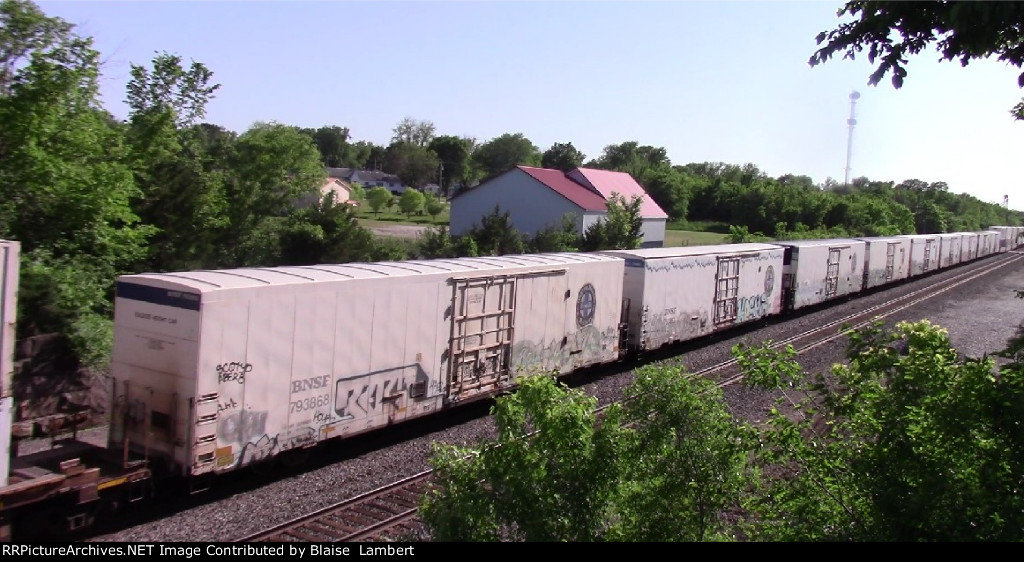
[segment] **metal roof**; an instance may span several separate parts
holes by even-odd
[[[613,257],[591,254],[565,252],[559,253],[408,261],[334,264],[324,264],[308,266],[290,266],[259,268],[247,268],[159,273],[145,273],[119,276],[118,281],[145,285],[178,286],[202,293],[231,289],[265,286],[331,282],[345,280],[404,277],[431,274],[489,272],[499,272],[507,270],[531,271],[556,266],[590,262],[615,261]]]
[[[607,211],[607,203],[601,195],[572,180],[563,171],[552,169],[538,168],[519,165],[518,169],[561,195],[586,211]]]
[[[577,168],[567,173],[570,178],[595,190],[601,194],[608,201],[614,193],[620,194],[628,202],[635,196],[640,196],[642,200],[640,213],[643,218],[668,218],[667,214],[636,181],[629,173],[615,171],[584,168]]]
[[[730,244],[706,246],[691,246],[648,248],[629,250],[611,250],[600,253],[611,256],[650,259],[660,259],[712,254],[732,254],[771,250],[782,250],[780,246],[772,244],[752,243],[743,243],[739,244]]]
[[[850,238],[837,238],[833,239],[811,240],[804,240],[782,241],[776,243],[780,245],[795,247],[811,247],[830,246],[856,244],[863,244],[866,242],[862,239]]]

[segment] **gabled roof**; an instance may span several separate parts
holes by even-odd
[[[603,197],[572,180],[559,170],[532,167],[520,165],[516,167],[577,205],[586,211],[607,211],[607,204]]]
[[[397,175],[371,170],[360,170],[349,168],[337,168],[325,167],[329,177],[349,181],[357,174],[366,181],[387,181],[393,183],[401,183],[400,179]]]
[[[506,174],[521,171],[578,206],[584,211],[599,212],[607,212],[607,201],[613,193],[619,193],[628,201],[635,195],[640,195],[643,199],[641,210],[642,218],[667,219],[667,215],[650,197],[646,192],[628,173],[579,168],[566,173],[559,170],[519,165],[514,168],[483,180],[479,186],[461,191],[451,198],[455,199],[483,186],[493,179]]]
[[[635,196],[641,196],[642,200],[641,213],[642,218],[668,218],[667,214],[628,173],[606,170],[583,168],[577,168],[567,173],[569,177],[597,192],[606,200],[610,200],[613,193],[618,193],[628,202]]]

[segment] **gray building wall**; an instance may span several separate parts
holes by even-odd
[[[449,229],[452,235],[462,235],[475,224],[479,224],[482,217],[492,212],[497,203],[501,212],[509,212],[511,223],[522,233],[530,236],[547,227],[559,225],[565,213],[584,214],[580,207],[518,169],[513,169],[488,181],[484,184],[460,195],[451,201]],[[583,218],[584,228],[588,218]]]
[[[643,219],[641,231],[643,235],[641,242],[641,247],[663,247],[665,241],[666,219],[655,218]]]

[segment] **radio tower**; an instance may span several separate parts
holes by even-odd
[[[854,91],[849,95],[850,103],[850,115],[847,121],[849,130],[848,135],[848,140],[846,164],[844,185],[849,186],[851,166],[850,166],[852,151],[852,142],[854,127],[856,125],[855,112],[855,107],[857,99],[861,96],[858,92]]]

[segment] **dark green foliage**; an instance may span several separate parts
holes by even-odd
[[[581,166],[586,156],[581,152],[571,143],[554,143],[548,150],[543,153],[541,160],[541,166],[545,168],[556,169],[567,172]]]
[[[618,193],[613,193],[608,202],[607,216],[587,228],[580,243],[582,251],[593,251],[615,249],[634,249],[639,248],[642,240],[642,218],[640,212],[643,200],[638,196],[634,196],[628,203]]]
[[[439,172],[441,192],[446,195],[450,194],[453,185],[465,183],[470,174],[470,146],[466,139],[455,136],[448,135],[433,138],[428,147],[438,156],[440,168]]]
[[[505,134],[479,146],[472,153],[472,161],[480,170],[484,177],[496,175],[507,171],[518,165],[536,166],[540,164],[541,156],[538,148],[520,132],[515,134]]]
[[[463,237],[468,237],[474,241],[478,255],[491,255],[495,256],[509,254],[522,254],[526,250],[522,235],[512,225],[509,212],[501,212],[499,207],[495,206],[494,210],[481,218],[480,222],[474,225]]]
[[[357,261],[367,261],[377,256],[380,251],[375,244],[373,234],[358,225],[349,206],[336,202],[333,192],[326,195],[316,206],[295,212],[288,219],[286,225],[280,235],[281,257],[279,263],[271,265],[312,265],[322,263],[345,263]]]
[[[793,351],[775,352],[764,348],[738,350],[749,384],[782,389],[785,395],[773,414],[759,454],[764,465],[788,469],[749,505],[758,515],[757,539],[801,541],[1018,541],[1024,538],[1024,497],[1019,478],[1024,472],[1024,434],[1019,427],[1024,405],[1024,368],[1015,363],[997,370],[992,361],[963,358],[951,347],[946,331],[923,322],[901,323],[889,334],[877,327],[850,334],[849,365],[836,365],[828,377],[804,375],[793,359]]]
[[[581,244],[581,238],[578,232],[577,219],[572,213],[563,217],[561,224],[542,229],[526,241],[527,251],[530,253],[563,252],[577,251]]]
[[[906,65],[910,57],[932,47],[947,61],[958,60],[964,67],[973,60],[993,57],[1019,69],[1024,63],[1024,8],[1018,2],[993,2],[949,1],[918,3],[851,0],[838,11],[838,16],[851,16],[855,20],[840,25],[830,31],[818,33],[818,45],[825,44],[810,57],[810,65],[814,66],[828,61],[836,54],[842,53],[844,59],[853,59],[866,49],[868,61],[878,66],[867,82],[874,86],[890,73],[893,86],[900,89],[907,74]],[[1020,102],[1009,112],[1017,119],[1024,119],[1024,102]],[[1024,87],[1024,72],[1018,75],[1018,86]]]

